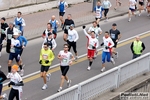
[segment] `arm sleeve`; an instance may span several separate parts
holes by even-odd
[[[54,43],[52,43],[53,45],[54,50],[57,46],[57,44],[54,38],[52,42]]]
[[[114,43],[110,37],[110,41],[111,45],[108,47],[112,48],[114,45]]]
[[[15,83],[15,86],[24,86],[24,85],[23,81],[18,82],[20,83]]]
[[[22,26],[26,26],[25,20],[22,18]]]
[[[142,47],[144,51],[146,47],[145,46],[143,42],[142,43]]]
[[[89,38],[91,36],[85,31],[87,30],[83,29],[85,35]]]
[[[53,61],[55,57],[53,52],[51,50],[50,57],[49,61],[52,62]]]
[[[24,46],[26,46],[28,42],[27,43],[27,39],[23,36],[22,37],[24,44]]]
[[[130,47],[130,48],[133,54],[133,51],[134,53],[133,47],[133,41]]]
[[[0,76],[2,77],[2,81],[1,79],[0,82],[1,83],[7,79],[6,75],[2,72],[0,70]]]
[[[65,7],[68,7],[68,5],[66,1],[65,3]]]
[[[42,50],[41,48],[40,55],[40,60],[42,60]]]
[[[76,30],[75,33],[76,39],[73,41],[76,42],[79,38],[79,36]]]

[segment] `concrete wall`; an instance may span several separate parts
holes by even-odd
[[[17,12],[20,11],[23,13],[21,14],[29,14],[35,12],[37,12],[41,10],[45,10],[50,9],[57,6],[58,0],[51,0],[53,1],[45,0],[0,0],[0,10],[4,10],[2,11],[0,11],[0,17],[5,17],[7,18],[16,16]],[[69,4],[74,4],[84,2],[84,0],[64,0]],[[17,7],[19,6],[24,6],[22,7]],[[33,4],[34,5],[29,5],[29,4]],[[10,8],[14,7],[13,8],[13,9]],[[38,1],[38,5],[37,3]],[[42,3],[43,2],[45,3]]]

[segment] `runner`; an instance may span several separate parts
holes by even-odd
[[[52,33],[48,33],[48,37],[44,39],[44,41],[42,45],[42,47],[44,47],[44,43],[48,43],[50,50],[52,50],[54,53],[54,49],[55,49],[57,45],[55,39],[53,39]]]
[[[76,46],[76,43],[79,38],[79,36],[77,32],[74,28],[74,26],[75,25],[71,24],[69,30],[68,31],[67,38],[68,36],[67,41],[67,42],[69,46],[68,52],[69,50],[70,52],[71,47],[73,47],[73,51],[74,51],[76,58],[75,56],[75,61],[77,61],[78,57]]]
[[[22,85],[23,87],[24,85],[23,81],[21,77],[17,71],[18,71],[18,66],[16,65],[14,65],[13,64],[11,73],[8,78],[10,78],[10,83],[9,81],[8,87],[12,86],[11,87],[11,89],[9,95],[9,100],[14,100],[15,96],[16,98],[16,100],[21,100],[23,91],[22,89]]]
[[[114,9],[116,10],[118,7],[118,3],[120,7],[121,5],[122,4],[120,0],[116,0],[116,5]]]
[[[89,60],[89,65],[87,69],[87,70],[91,70],[91,66],[93,62],[94,54],[97,47],[98,49],[99,44],[98,40],[95,36],[95,32],[93,31],[92,30],[91,35],[88,34],[85,29],[87,27],[85,26],[81,27],[83,28],[84,33],[88,39],[88,45],[87,43],[88,48],[87,46],[88,50],[88,54],[87,52],[88,55],[87,56]]]
[[[63,35],[64,41],[67,41],[67,38],[68,30],[71,24],[73,24],[75,26],[74,22],[71,17],[71,14],[68,14],[67,19],[65,19],[64,26],[62,29],[64,30],[64,37]]]
[[[51,32],[53,34],[53,38],[56,39],[57,35],[57,33],[55,33],[55,32],[52,28],[52,24],[51,23],[47,23],[47,29],[45,29],[42,35],[42,36],[44,39],[48,37],[48,33]]]
[[[99,26],[95,20],[93,23],[93,26],[89,28],[88,32],[90,35],[93,30],[95,32],[95,36],[98,40],[99,42],[99,37],[102,33],[102,31],[100,27]],[[98,52],[96,49],[95,51],[94,60],[97,56]]]
[[[52,28],[55,32],[56,34],[57,32],[57,30],[59,26],[59,22],[56,20],[54,14],[51,18],[51,20],[49,20],[49,24],[50,22],[52,24]]]
[[[146,10],[147,8],[147,16],[150,17],[150,0],[148,0]]]
[[[97,5],[94,9],[95,14],[95,18],[97,22],[98,25],[103,15],[102,14],[102,13],[104,9],[101,5],[101,2],[99,1],[98,0]]]
[[[19,30],[15,28],[12,22],[10,22],[9,25],[8,29],[7,27],[5,32],[7,44],[6,45],[6,52],[9,53],[10,53],[11,41],[11,40],[13,37],[13,32],[15,32]]]
[[[41,73],[40,74],[43,79],[44,83],[44,84],[42,88],[42,90],[43,90],[47,89],[48,85],[47,87],[47,81],[50,81],[50,78],[51,74],[49,73],[48,75],[47,73],[49,69],[49,68],[51,65],[51,64],[55,57],[53,53],[49,48],[49,47],[48,43],[44,43],[44,45],[42,49],[41,48],[40,57],[39,64],[41,64]]]
[[[59,8],[59,15],[61,23],[61,27],[63,27],[64,23],[63,17],[65,13],[65,9],[69,8],[68,7],[67,1],[66,3],[64,0],[60,0],[58,3],[57,7]]]
[[[118,58],[118,52],[115,51],[116,47],[117,49],[117,44],[121,37],[120,31],[117,29],[117,24],[115,23],[112,24],[112,29],[110,29],[109,34],[110,32],[110,37],[114,43],[114,45],[112,49],[112,59],[113,57],[114,59],[113,54],[117,57],[115,58]]]
[[[13,37],[15,37],[11,39],[11,47],[9,56],[8,65],[8,73],[7,77],[9,77],[11,70],[11,65],[14,58],[15,58],[16,61],[19,66],[21,73],[20,74],[22,77],[24,73],[24,69],[23,71],[22,66],[20,62],[20,53],[22,48],[21,43],[22,40],[19,38],[18,39],[19,35],[18,32],[14,32]]]
[[[0,69],[0,99],[8,100],[7,99],[7,94],[5,93],[2,95],[1,96],[3,86],[3,82],[7,79],[6,75],[1,71],[1,67]]]
[[[65,79],[67,82],[67,86],[70,87],[71,85],[71,81],[66,74],[67,74],[68,70],[69,70],[69,66],[72,65],[72,61],[74,60],[74,57],[72,53],[68,51],[69,47],[68,49],[68,44],[64,44],[64,50],[61,50],[58,55],[59,56],[57,56],[60,61],[60,65],[61,73],[62,73],[60,86],[58,90],[56,91],[60,92],[62,89],[64,82]]]
[[[112,61],[111,56],[111,50],[114,45],[114,43],[110,37],[109,36],[109,31],[108,33],[106,30],[105,35],[103,38],[103,43],[100,45],[103,46],[104,44],[102,55],[102,67],[101,71],[102,73],[105,69],[105,62],[107,56],[107,62],[111,62],[114,64],[115,64],[114,60]]]
[[[139,0],[139,16],[141,16],[141,11],[144,10],[144,0]]]
[[[140,37],[138,36],[136,36],[136,40],[133,42],[132,43],[130,47],[133,55],[132,59],[134,59],[140,56],[141,56],[142,52],[145,50],[145,46],[143,42],[141,40],[140,42]]]
[[[8,24],[4,22],[7,20],[3,17],[1,19],[1,30],[0,34],[1,32],[0,41],[0,56],[1,58],[1,53],[3,44],[4,42],[2,41],[6,41],[4,39],[6,38],[5,31],[8,26]]]
[[[104,9],[104,14],[105,20],[107,23],[108,19],[107,15],[111,6],[112,6],[109,0],[104,0],[102,4],[102,5]]]
[[[28,42],[27,43],[27,39],[23,36],[21,35],[22,33],[23,32],[19,31],[19,35],[18,39],[22,41],[20,41],[21,43],[22,48],[19,49],[21,49],[20,56],[20,64],[22,65],[22,69],[25,65],[25,63],[24,65],[21,57],[23,52],[23,51],[26,47]],[[23,76],[22,74],[21,76]]]
[[[132,21],[131,20],[131,12],[133,16],[134,14],[136,16],[134,12],[136,11],[136,6],[135,8],[136,4],[136,1],[134,0],[129,0],[129,13],[128,11],[129,18],[128,22]]]
[[[20,12],[18,12],[17,16],[14,21],[14,24],[16,28],[22,32],[22,34],[23,36],[24,26],[26,26],[25,21],[21,16],[23,14]]]

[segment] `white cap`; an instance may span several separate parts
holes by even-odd
[[[14,35],[19,35],[18,32],[14,32],[13,36]]]

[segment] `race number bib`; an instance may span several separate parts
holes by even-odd
[[[45,61],[46,60],[48,59],[48,55],[47,54],[43,54],[42,57]]]
[[[19,31],[20,30],[20,26],[18,25],[16,25],[16,27]]]
[[[1,34],[5,34],[5,32],[2,28],[1,30]]]
[[[68,30],[70,26],[67,25],[65,28]]]
[[[8,34],[8,39],[12,39],[12,34]]]
[[[111,34],[111,38],[114,39],[115,39],[115,34]]]
[[[15,48],[12,47],[10,50],[11,53],[15,53]]]
[[[89,48],[92,48],[92,46],[93,45],[89,44]]]
[[[70,41],[72,38],[72,36],[71,35],[68,36],[69,38]]]

